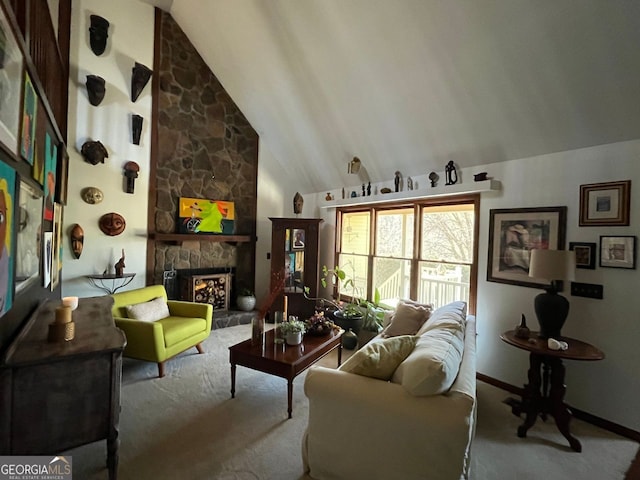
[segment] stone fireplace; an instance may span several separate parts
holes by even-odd
[[[254,289],[258,135],[170,15],[162,11],[158,16],[160,23],[158,44],[160,48],[153,68],[157,73],[153,88],[158,107],[155,117],[152,156],[155,160],[150,177],[148,267],[147,278],[150,283],[164,283],[167,271],[196,270],[215,273],[219,270],[234,271],[233,281],[239,286]],[[235,237],[191,234],[177,234],[178,201],[180,197],[186,197],[231,201],[235,203]]]

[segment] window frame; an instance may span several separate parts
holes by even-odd
[[[365,205],[336,207],[336,228],[335,233],[334,263],[336,266],[341,253],[342,221],[344,213],[369,212],[370,217],[369,242],[369,252],[367,256],[367,266],[368,272],[366,290],[367,298],[371,298],[373,287],[373,271],[376,247],[377,212],[413,208],[414,222],[413,252],[410,261],[411,265],[410,298],[417,298],[419,264],[421,260],[421,249],[423,233],[421,226],[423,210],[428,207],[441,206],[450,206],[464,204],[473,205],[474,225],[472,258],[469,288],[468,313],[475,314],[477,302],[478,270],[479,219],[480,209],[480,194],[471,194],[446,197],[428,198],[409,202],[405,201],[372,203]]]

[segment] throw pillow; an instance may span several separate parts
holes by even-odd
[[[416,304],[415,302],[409,303],[402,299],[398,304],[390,324],[386,327],[382,333],[383,337],[390,337],[402,335],[415,335],[424,323],[428,320],[431,313],[431,305],[426,305]]]
[[[150,301],[126,306],[127,314],[129,318],[144,321],[153,322],[170,316],[168,306],[163,297],[158,297]]]
[[[418,339],[418,336],[402,335],[369,343],[349,358],[339,369],[343,371],[388,381],[396,369],[411,352],[414,348]]]

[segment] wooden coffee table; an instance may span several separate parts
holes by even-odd
[[[235,397],[236,366],[239,365],[273,375],[288,379],[288,418],[292,418],[292,405],[293,379],[305,370],[335,349],[338,348],[338,367],[341,363],[342,350],[341,337],[344,330],[335,330],[324,336],[313,336],[305,335],[301,344],[296,346],[274,343],[274,329],[265,332],[263,344],[255,344],[249,339],[229,347],[231,370],[231,397]]]

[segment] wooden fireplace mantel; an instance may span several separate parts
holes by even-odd
[[[159,233],[151,232],[148,237],[159,242],[182,244],[184,242],[190,241],[221,242],[225,242],[231,244],[255,242],[255,238],[250,235],[222,235],[214,234],[210,235],[202,234],[190,234],[168,233]]]

